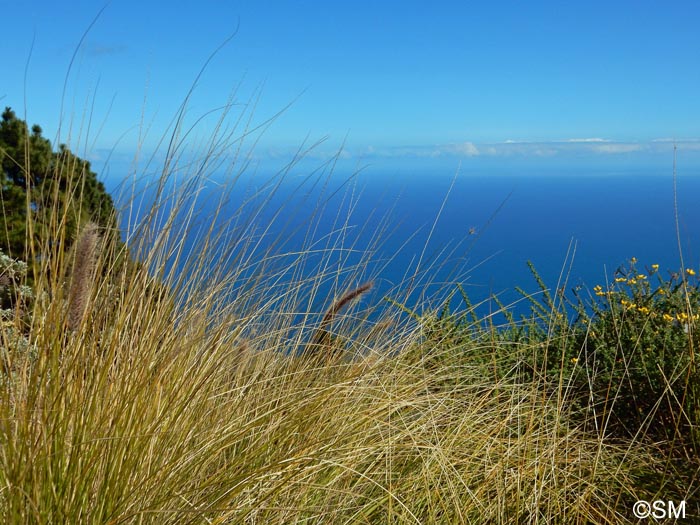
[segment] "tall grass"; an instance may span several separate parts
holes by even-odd
[[[376,277],[347,255],[361,249],[347,233],[352,215],[338,215],[330,236],[317,238],[318,220],[329,199],[318,199],[308,222],[302,223],[304,244],[291,250],[280,234],[275,242],[262,241],[276,230],[255,220],[265,216],[279,221],[307,195],[300,189],[269,214],[262,214],[283,178],[295,168],[296,158],[264,187],[262,197],[238,202],[239,212],[222,221],[230,189],[222,188],[220,205],[199,209],[208,178],[237,138],[221,121],[199,159],[183,161],[176,129],[147,210],[136,210],[136,194],[125,239],[84,222],[76,240],[65,233],[66,209],[57,198],[52,219],[43,225],[45,244],[32,247],[33,302],[27,314],[2,321],[3,380],[0,392],[0,520],[4,523],[158,524],[301,523],[633,523],[631,504],[638,498],[659,495],[643,481],[649,472],[663,472],[665,458],[641,438],[611,439],[580,421],[563,369],[556,382],[539,373],[492,373],[498,369],[523,369],[512,357],[566,348],[565,335],[548,329],[544,338],[507,338],[499,331],[477,329],[476,336],[463,337],[483,320],[468,318],[456,333],[454,319],[424,305],[372,309],[383,301],[366,282]],[[333,163],[310,177],[306,184],[323,186]],[[231,179],[238,182],[245,156],[233,158]],[[79,180],[68,190],[80,200]],[[560,310],[551,308],[552,324]],[[372,240],[381,243],[381,229]]]

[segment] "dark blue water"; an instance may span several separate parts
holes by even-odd
[[[507,304],[521,297],[512,291],[517,286],[534,293],[538,287],[527,265],[530,260],[549,287],[569,289],[582,284],[589,287],[609,281],[617,268],[636,257],[639,269],[658,263],[663,271],[677,271],[680,263],[674,204],[673,176],[641,172],[607,175],[603,172],[582,174],[478,175],[459,177],[453,182],[450,177],[397,176],[387,179],[378,178],[367,182],[356,216],[359,220],[374,210],[378,203],[388,204],[385,195],[387,183],[402,185],[403,191],[394,211],[396,234],[385,245],[386,253],[398,253],[381,278],[393,283],[405,280],[406,268],[414,268],[416,259],[424,252],[423,266],[440,259],[437,270],[430,273],[429,278],[437,283],[456,281],[463,283],[474,301],[482,300],[495,293]],[[697,269],[700,264],[700,209],[695,205],[700,192],[700,177],[678,177],[677,191],[678,221],[685,265]],[[421,232],[400,251],[399,247],[407,236],[416,231]]]
[[[412,305],[427,297],[437,298],[453,289],[455,281],[464,285],[474,303],[496,294],[508,305],[521,296],[513,290],[518,286],[532,293],[539,289],[525,262],[531,261],[549,288],[593,287],[611,280],[615,270],[635,256],[639,269],[659,263],[662,271],[677,271],[680,265],[672,174],[640,170],[621,172],[563,170],[545,173],[475,173],[460,175],[401,172],[375,174],[369,168],[352,179],[339,174],[314,183],[297,176],[284,181],[266,207],[258,212],[256,227],[240,228],[241,236],[255,236],[261,253],[273,243],[278,251],[295,251],[311,244],[321,251],[335,248],[334,257],[308,257],[309,272],[333,272],[359,265],[357,270],[342,274],[328,285],[346,289],[372,277],[376,283],[375,300],[386,294]],[[678,222],[685,266],[700,270],[700,208],[695,204],[700,193],[700,173],[680,173],[677,179]],[[219,222],[248,208],[253,211],[272,191],[261,174],[244,178],[234,187]],[[208,185],[201,195],[202,224],[206,224],[206,206],[214,206],[221,189],[218,185]],[[522,303],[513,306],[516,313],[524,313],[528,308]],[[482,313],[493,306],[483,305]],[[256,189],[261,193],[251,200]]]

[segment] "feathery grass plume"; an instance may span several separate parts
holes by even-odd
[[[76,330],[80,325],[83,319],[90,292],[90,287],[94,274],[96,263],[97,250],[100,237],[96,223],[88,222],[78,238],[76,246],[75,259],[71,275],[71,281],[69,295],[68,318],[68,326],[70,330]]]
[[[359,286],[347,292],[334,302],[326,312],[312,340],[311,348],[315,351],[322,347],[330,344],[331,336],[327,328],[341,309],[356,298],[370,290],[374,283],[370,281]]]

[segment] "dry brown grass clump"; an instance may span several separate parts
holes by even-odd
[[[343,265],[348,218],[340,218],[336,236],[322,249],[313,248],[315,223],[306,223],[308,245],[288,252],[260,242],[260,231],[271,232],[270,224],[254,225],[269,199],[241,201],[227,223],[197,214],[197,195],[206,188],[206,170],[228,145],[214,137],[203,161],[185,166],[198,176],[175,184],[168,178],[181,169],[177,152],[168,157],[149,212],[135,213],[125,244],[101,241],[94,225],[83,225],[73,263],[50,250],[41,258],[28,342],[37,350],[35,362],[18,381],[0,384],[0,521],[7,523],[158,524],[383,523],[631,523],[627,502],[634,497],[630,463],[655,460],[633,444],[612,445],[569,423],[565,395],[546,397],[536,385],[495,380],[464,358],[470,349],[435,345],[425,338],[419,322],[403,319],[398,308],[376,317],[347,308],[358,297],[374,305],[364,263]],[[345,359],[305,359],[309,344],[339,352]],[[57,203],[51,239],[64,239],[62,210]],[[339,297],[322,316],[315,305],[334,295]],[[351,282],[367,282],[338,295]],[[61,276],[72,275],[67,293]],[[318,271],[308,273],[310,261]]]

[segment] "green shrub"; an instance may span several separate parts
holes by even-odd
[[[628,267],[618,270],[609,286],[595,285],[590,315],[579,316],[574,326],[575,334],[571,350],[578,350],[576,366],[578,385],[588,384],[600,424],[617,434],[633,435],[640,432],[655,439],[679,439],[682,446],[694,449],[697,439],[696,433],[698,401],[698,371],[695,351],[700,341],[696,330],[700,305],[700,292],[694,270],[688,269],[663,277],[656,264],[642,270],[637,267],[637,262],[633,257]]]
[[[608,286],[596,285],[590,290],[578,286],[569,297],[560,289],[554,297],[531,264],[531,270],[541,289],[540,294],[528,294],[520,290],[529,300],[531,313],[516,320],[506,307],[496,301],[506,319],[504,324],[496,325],[491,317],[479,321],[464,291],[460,288],[466,309],[451,309],[449,300],[442,309],[423,317],[423,335],[437,347],[463,349],[460,359],[482,367],[497,380],[509,377],[538,384],[552,394],[564,395],[582,422],[601,433],[618,438],[645,437],[654,440],[674,441],[686,457],[694,457],[698,438],[700,382],[695,350],[700,342],[696,328],[700,315],[700,288],[693,269],[670,273],[665,279],[655,263],[642,271],[633,257],[628,267],[618,269]]]

